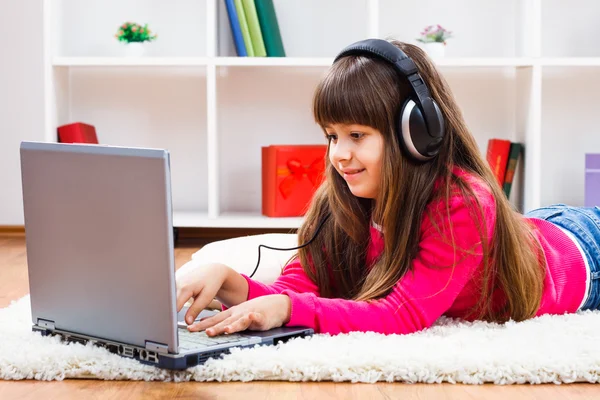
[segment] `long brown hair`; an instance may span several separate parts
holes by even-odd
[[[450,225],[449,202],[453,190],[457,189],[475,211],[474,220],[479,222],[483,259],[482,284],[479,302],[471,313],[477,318],[493,321],[522,320],[534,316],[540,306],[544,275],[542,249],[535,239],[530,225],[515,211],[502,192],[466,124],[447,83],[431,61],[419,47],[401,42],[391,41],[412,59],[445,117],[446,129],[442,149],[435,159],[426,163],[415,163],[403,155],[395,130],[395,117],[402,103],[412,93],[408,83],[402,81],[393,67],[384,61],[364,56],[348,56],[337,61],[318,84],[313,99],[314,118],[321,127],[335,123],[367,125],[380,131],[384,139],[381,191],[376,201],[355,197],[327,158],[325,180],[314,197],[298,235],[299,243],[306,243],[326,216],[330,215],[315,239],[310,245],[299,250],[298,255],[306,273],[319,287],[321,296],[360,300],[372,300],[386,296],[410,269],[418,250],[420,227],[428,204],[435,199],[441,199],[446,206],[445,217]],[[496,219],[493,238],[488,238],[484,223],[484,212],[470,182],[453,173],[457,167],[479,178],[489,187],[496,203]],[[384,233],[384,251],[369,270],[366,264],[366,256],[369,243],[371,221],[378,221]],[[505,300],[502,307],[493,307],[492,298],[499,288]],[[439,187],[435,187],[436,181],[442,182]]]

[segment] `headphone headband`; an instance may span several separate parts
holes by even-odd
[[[367,39],[350,45],[343,49],[335,58],[334,63],[339,59],[351,55],[369,55],[376,56],[394,65],[403,75],[407,77],[417,72],[417,68],[412,59],[409,58],[403,51],[387,41],[378,39]]]
[[[418,139],[422,142],[426,141],[421,150],[416,150],[417,154],[412,154],[411,147],[412,143],[407,145],[409,153],[421,161],[429,159],[436,155],[439,150],[444,134],[444,123],[443,118],[438,106],[432,98],[429,89],[421,77],[413,60],[409,57],[400,49],[388,41],[380,39],[367,39],[352,44],[343,49],[334,59],[334,63],[345,56],[358,55],[375,57],[387,62],[392,65],[402,78],[407,79],[414,93],[416,99],[417,105],[422,113],[425,125],[424,133],[430,137]],[[412,150],[416,147],[412,145]]]

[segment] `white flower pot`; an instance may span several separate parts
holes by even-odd
[[[441,58],[445,56],[445,50],[446,46],[444,43],[440,42],[432,42],[428,43],[423,43],[423,47],[424,49],[428,54],[431,58]]]
[[[144,43],[145,42],[133,42],[129,43],[125,44],[126,49],[125,53],[127,57],[140,57],[144,55],[146,51],[146,47]]]

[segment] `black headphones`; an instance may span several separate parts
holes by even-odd
[[[399,114],[396,118],[397,124],[396,128],[399,142],[406,151],[409,157],[416,161],[428,161],[437,155],[441,146],[445,131],[445,126],[443,116],[437,104],[432,98],[427,86],[419,74],[413,61],[400,49],[388,41],[380,39],[367,39],[352,44],[343,49],[335,58],[334,63],[344,57],[354,55],[376,57],[390,63],[399,74],[402,79],[407,79],[413,89],[414,95],[409,97],[401,107]]]

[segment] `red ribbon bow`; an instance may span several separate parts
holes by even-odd
[[[286,164],[287,168],[282,168],[277,171],[278,175],[287,175],[282,181],[279,186],[279,189],[284,199],[287,199],[291,194],[295,185],[302,180],[304,176],[307,176],[313,186],[317,186],[319,183],[324,170],[323,159],[319,158],[315,160],[308,166],[303,166],[299,159],[293,158],[288,160]]]

